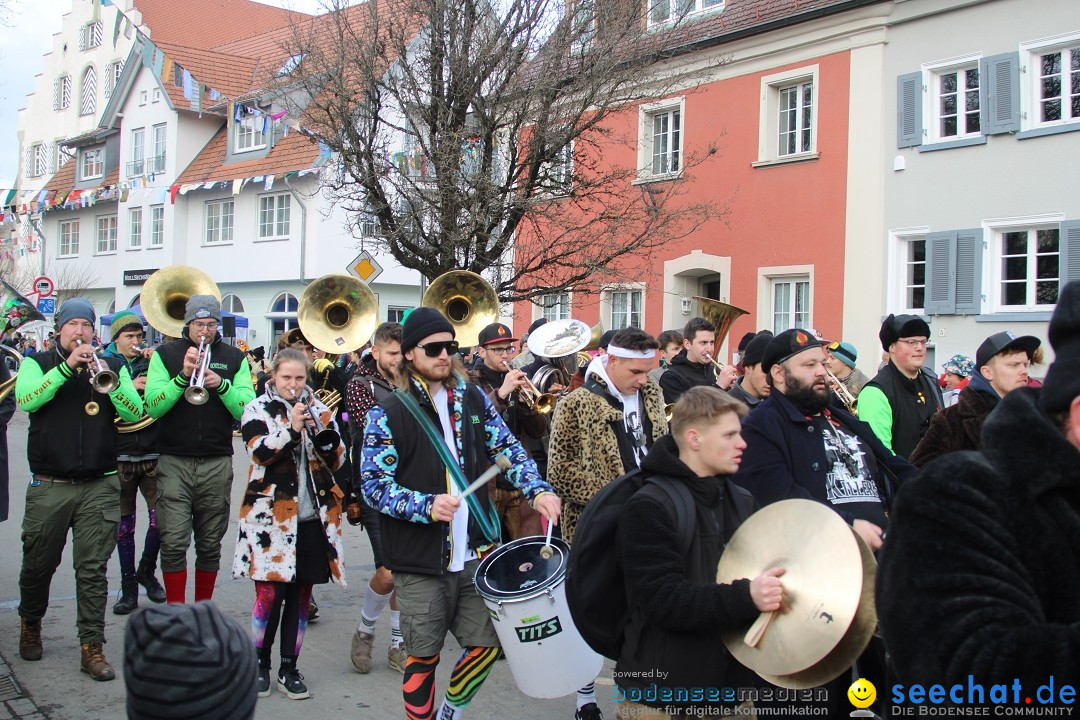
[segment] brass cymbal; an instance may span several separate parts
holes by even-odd
[[[875,566],[872,554],[862,552],[862,543],[847,523],[833,510],[817,501],[794,499],[774,503],[756,512],[741,525],[726,548],[718,564],[717,583],[727,583],[740,578],[753,579],[769,568],[783,566],[787,572],[780,578],[784,588],[784,604],[755,648],[744,643],[745,629],[723,635],[725,644],[738,661],[772,682],[788,687],[798,679],[783,680],[802,673],[815,679],[839,664],[838,675],[856,659],[870,638],[864,627],[868,621],[871,634],[877,619],[873,612],[873,578]],[[846,637],[854,625],[856,638]],[[860,615],[860,605],[870,609]],[[825,661],[828,668],[819,667]]]

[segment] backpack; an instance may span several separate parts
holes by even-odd
[[[630,620],[630,610],[624,584],[624,572],[617,556],[617,527],[624,507],[636,493],[646,493],[668,508],[673,508],[681,555],[686,556],[691,546],[696,528],[696,514],[694,501],[689,491],[682,483],[672,482],[662,477],[645,477],[640,469],[635,469],[611,482],[594,495],[586,505],[577,523],[573,542],[570,549],[565,581],[566,600],[576,628],[590,648],[608,658],[617,659],[623,644],[624,632]]]

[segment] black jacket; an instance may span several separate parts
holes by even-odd
[[[1006,684],[1011,690],[1014,680],[1021,682],[1020,702],[1054,677],[1055,690],[1080,678],[1080,457],[1080,452],[1037,405],[1038,390],[1024,387],[1006,394],[983,424],[981,452],[958,452],[936,459],[905,484],[897,498],[877,575],[876,604],[881,627],[899,682],[968,686],[969,675],[988,692],[993,684]]]
[[[763,399],[753,396],[742,387],[742,377],[726,392],[731,396],[743,402],[752,410],[759,406]]]
[[[936,377],[924,367],[914,380],[907,377],[890,361],[865,387],[878,387],[888,400],[892,411],[892,428],[891,447],[896,454],[904,458],[909,458],[929,426],[933,415],[943,407],[942,393]],[[919,392],[926,398],[925,402],[920,402]]]
[[[910,457],[911,462],[920,467],[945,454],[963,450],[981,450],[981,432],[984,421],[996,405],[1000,398],[982,377],[978,376],[993,395],[979,389],[977,381],[974,387],[970,384],[960,391],[956,404],[944,409],[933,416],[929,427]]]
[[[469,370],[469,379],[485,393],[514,436],[519,439],[537,464],[541,476],[546,477],[547,455],[548,416],[542,414],[520,402],[520,393],[516,392],[505,401],[497,395],[507,373],[491,370],[482,361]],[[504,489],[511,489],[501,474],[497,479],[497,484]]]
[[[9,512],[9,476],[7,430],[8,423],[15,411],[16,407],[15,395],[12,390],[0,403],[0,522],[7,520]],[[6,382],[11,379],[11,374],[5,362],[0,361],[0,383]]]
[[[701,699],[684,704],[662,699],[664,688],[739,688],[759,685],[752,673],[732,658],[723,643],[722,633],[748,628],[758,615],[750,594],[750,579],[740,579],[727,586],[715,583],[720,554],[739,524],[757,508],[752,496],[723,477],[700,478],[679,459],[676,443],[670,435],[658,440],[642,463],[642,471],[651,477],[662,476],[672,482],[685,484],[694,499],[697,512],[694,538],[685,558],[680,551],[674,508],[666,508],[648,495],[638,492],[626,505],[618,527],[618,554],[624,570],[631,618],[614,673],[618,687],[641,689],[647,706],[697,707],[724,704]],[[654,684],[658,692],[649,695]],[[660,679],[658,670],[668,674]]]
[[[692,363],[687,358],[687,351],[684,347],[671,361],[667,369],[660,377],[659,384],[664,392],[665,402],[670,404],[678,401],[682,394],[692,387],[704,385],[716,385],[716,370],[714,365],[710,363]]]

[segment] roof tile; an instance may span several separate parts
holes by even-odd
[[[265,157],[224,163],[228,135],[227,126],[223,126],[179,177],[177,183],[182,184],[231,180],[312,168],[319,156],[319,148],[312,140],[298,132],[294,132],[279,140],[272,150]]]

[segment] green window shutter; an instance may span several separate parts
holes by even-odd
[[[980,92],[981,126],[983,134],[989,135],[1013,132],[1018,132],[1020,128],[1019,58],[1017,52],[1012,52],[983,58],[980,63]]]
[[[921,71],[898,76],[897,119],[897,144],[898,148],[912,147],[921,145],[923,136],[922,117],[923,80]]]
[[[1059,249],[1060,253],[1060,280],[1062,288],[1069,281],[1080,281],[1080,220],[1073,220],[1060,223]]]
[[[981,309],[981,276],[983,249],[983,229],[977,228],[957,231],[955,275],[955,313],[960,314],[978,314]]]
[[[956,265],[957,231],[939,233],[931,233],[926,236],[926,280],[927,284],[924,311],[929,315],[937,315],[956,314],[956,287],[954,280]]]

